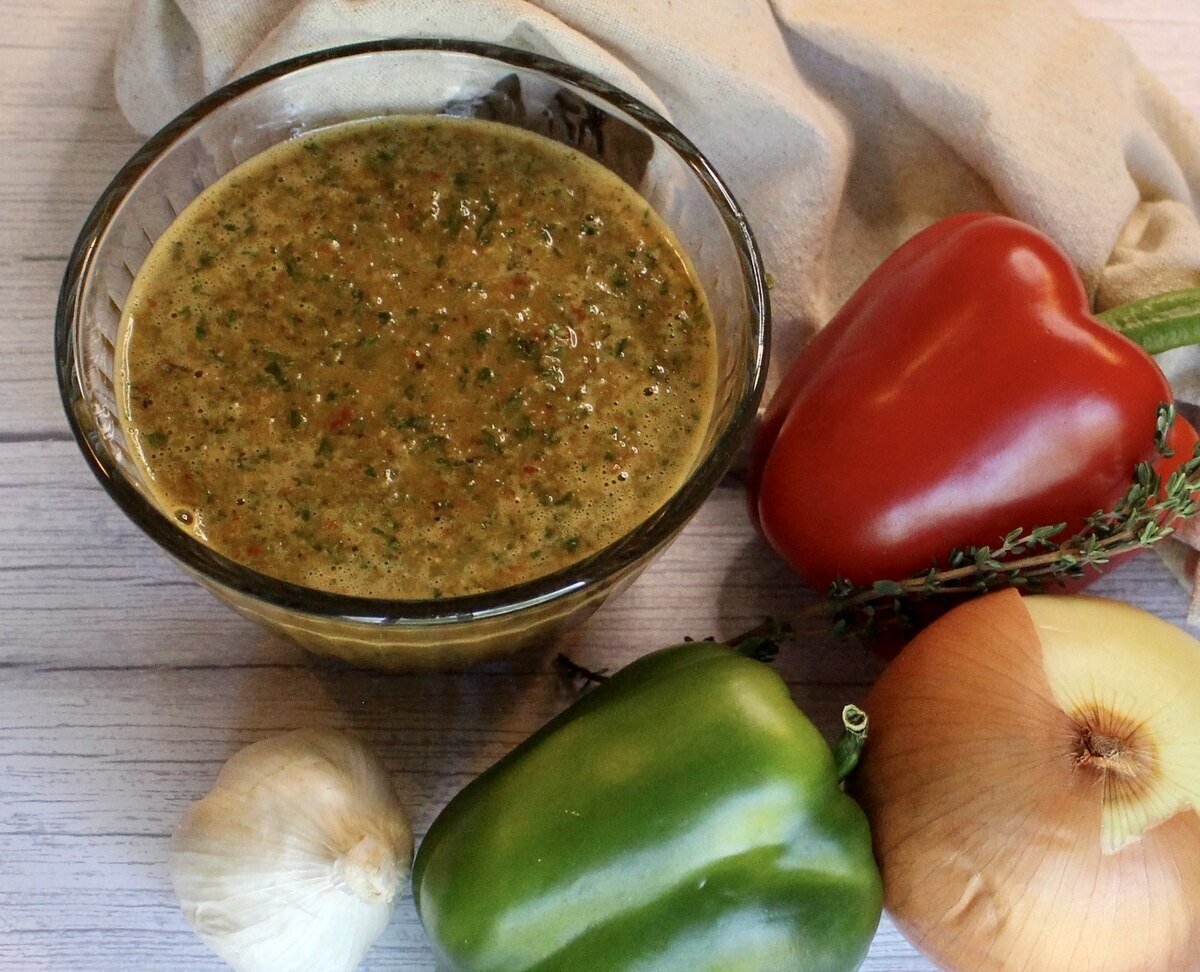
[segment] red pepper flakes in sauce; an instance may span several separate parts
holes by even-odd
[[[259,570],[297,583],[360,596],[419,598],[458,595],[502,587],[554,571],[605,547],[664,502],[689,472],[705,434],[715,387],[715,339],[706,302],[672,235],[624,183],[578,153],[528,133],[476,120],[394,118],[341,126],[294,140],[249,160],[203,194],[159,241],[134,285],[122,329],[122,378],[129,390],[124,421],[154,479],[163,508],[186,513],[187,525],[214,549]]]

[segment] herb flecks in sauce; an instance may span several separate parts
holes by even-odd
[[[425,118],[389,119],[334,128],[278,146],[240,166],[199,198],[156,245],[129,298],[123,335],[126,423],[166,508],[214,550],[266,573],[309,586],[363,596],[422,599],[496,589],[551,572],[603,548],[661,505],[689,472],[705,433],[716,381],[713,329],[705,302],[670,233],[627,186],[585,157],[539,137],[488,123]]]

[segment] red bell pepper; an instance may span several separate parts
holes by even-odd
[[[807,582],[819,589],[840,578],[858,585],[909,576],[943,562],[953,549],[996,544],[1011,530],[1065,523],[1064,538],[1079,529],[1090,514],[1110,508],[1127,492],[1136,464],[1149,460],[1164,478],[1194,452],[1196,432],[1177,418],[1166,441],[1176,454],[1168,460],[1155,449],[1158,406],[1173,399],[1162,372],[1142,348],[1092,315],[1080,277],[1064,253],[1041,233],[1015,220],[994,214],[970,213],[947,218],[915,236],[885,261],[803,351],[773,397],[755,444],[749,483],[752,515],[771,544]]]

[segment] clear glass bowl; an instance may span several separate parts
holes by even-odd
[[[456,666],[541,641],[592,613],[605,599],[628,584],[681,529],[720,480],[738,451],[760,400],[766,363],[769,310],[760,258],[743,214],[709,163],[668,121],[638,101],[587,73],[539,56],[475,42],[389,40],[331,49],[279,63],[234,82],[199,102],[151,138],[114,178],[84,225],[67,267],[57,311],[56,354],[61,394],[76,439],[101,483],[125,513],[187,571],[235,609],[317,652],[336,655],[355,663],[396,668]],[[673,228],[693,262],[709,300],[717,326],[719,385],[703,452],[680,489],[639,526],[601,551],[561,571],[495,592],[437,600],[392,600],[349,597],[283,582],[240,565],[206,548],[154,503],[117,420],[113,379],[116,334],[130,285],[154,242],[192,199],[231,168],[280,141],[336,123],[398,113],[426,113],[485,118],[540,132],[585,152],[627,180]]]

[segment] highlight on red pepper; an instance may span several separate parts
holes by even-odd
[[[965,213],[945,219],[913,237],[882,264],[800,354],[770,403],[755,442],[749,478],[750,513],[774,549],[812,586],[846,596],[857,590],[896,597],[925,586],[953,593],[1012,583],[1077,580],[1122,552],[1148,545],[1169,532],[1172,518],[1194,514],[1197,432],[1175,415],[1171,389],[1150,355],[1118,327],[1162,350],[1195,332],[1198,292],[1141,302],[1094,317],[1077,270],[1050,238],[1014,219],[990,213]]]
[[[441,969],[451,972],[612,972],[652,969],[665,972],[735,969],[852,972],[866,955],[881,914],[882,892],[865,815],[839,784],[854,765],[866,731],[865,715],[850,705],[843,717],[847,732],[834,752],[791,700],[787,685],[774,670],[721,643],[691,642],[647,654],[592,690],[458,794],[435,820],[419,849],[413,871],[413,896]]]

